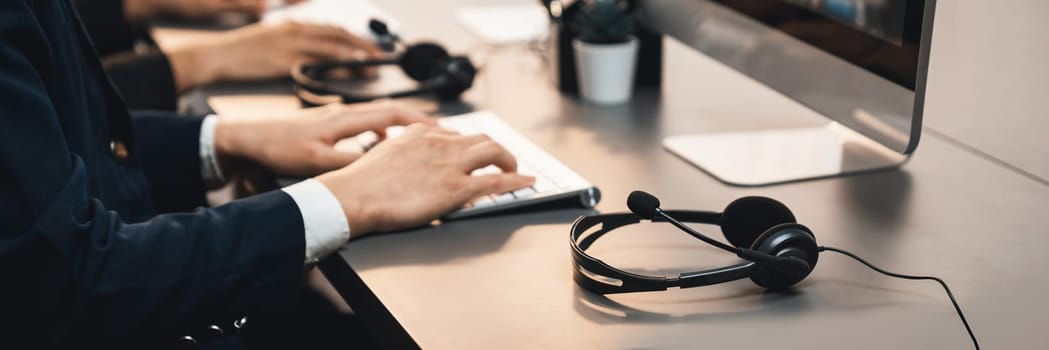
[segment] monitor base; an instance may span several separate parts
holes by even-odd
[[[833,122],[823,126],[787,129],[697,134],[666,137],[663,144],[669,151],[698,167],[724,183],[737,186],[762,186],[897,168],[909,159],[909,154],[900,154],[837,123]]]

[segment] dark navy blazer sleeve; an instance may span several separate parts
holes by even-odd
[[[305,245],[302,219],[293,200],[282,191],[270,192],[214,208],[176,214],[152,215],[149,210],[150,197],[175,198],[179,187],[188,192],[199,191],[199,159],[194,158],[200,118],[175,119],[162,115],[147,115],[135,119],[132,157],[122,162],[113,158],[108,145],[107,116],[102,90],[111,89],[95,57],[81,56],[75,39],[80,32],[67,0],[0,0],[0,279],[0,324],[8,344],[29,340],[45,343],[34,348],[77,345],[146,343],[171,340],[196,327],[293,304],[301,284]]]
[[[152,196],[154,209],[159,212],[169,212],[188,211],[205,204],[205,187],[201,174],[201,164],[199,136],[203,117],[189,116],[180,116],[169,112],[147,111],[132,111],[131,122],[135,145],[132,152],[141,160],[140,164],[149,182]]]

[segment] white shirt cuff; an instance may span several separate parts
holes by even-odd
[[[219,164],[214,145],[214,139],[215,129],[218,122],[218,117],[214,115],[207,115],[204,119],[201,125],[200,137],[199,141],[201,164],[201,175],[208,190],[218,188],[226,183],[226,179]]]
[[[327,187],[313,179],[308,179],[284,188],[283,191],[293,198],[299,209],[304,223],[305,239],[306,245],[305,250],[306,264],[311,264],[337,250],[350,239],[350,231],[348,223],[340,203]]]

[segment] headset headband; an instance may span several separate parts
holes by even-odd
[[[315,64],[299,63],[291,69],[291,77],[293,81],[293,87],[301,102],[307,107],[314,107],[334,103],[357,103],[370,101],[383,98],[396,98],[422,94],[430,91],[425,85],[417,89],[402,91],[384,95],[362,95],[355,91],[342,88],[336,85],[325,82],[321,77],[330,71],[339,68],[352,69],[396,63],[396,60],[377,60],[373,61],[351,61],[329,62]]]
[[[817,264],[819,252],[829,251],[839,253],[854,259],[877,272],[891,277],[914,280],[934,280],[944,288],[975,347],[980,348],[973,332],[946,282],[935,276],[918,276],[895,273],[881,269],[850,252],[837,248],[817,245],[814,235],[807,227],[796,223],[794,216],[786,206],[775,200],[763,197],[744,197],[731,202],[722,213],[699,211],[665,211],[659,208],[659,199],[642,191],[633,191],[626,202],[632,213],[622,213],[579,217],[573,224],[570,237],[573,259],[573,273],[575,282],[586,290],[600,294],[652,291],[661,291],[673,287],[685,288],[710,285],[749,277],[754,283],[769,289],[789,288],[804,279]],[[724,250],[736,253],[744,262],[720,268],[680,274],[678,277],[646,276],[617,269],[602,261],[586,254],[585,250],[603,235],[619,227],[640,223],[643,218],[652,218],[651,222],[667,222],[698,239]],[[719,225],[732,246],[713,239],[687,226],[683,222]],[[592,231],[599,223],[601,228]]]
[[[585,252],[594,242],[605,234],[621,227],[642,222],[641,216],[631,213],[616,213],[609,214],[579,217],[572,226],[571,244],[573,259],[574,280],[582,287],[595,293],[604,294],[649,291],[661,291],[671,287],[687,288],[710,285],[749,277],[755,263],[749,261],[714,269],[682,273],[678,277],[650,276],[633,273],[618,269],[590,255]],[[676,211],[670,210],[667,214],[683,222],[717,225],[721,225],[721,213],[698,211]],[[584,236],[584,233],[601,223],[601,228]],[[667,222],[662,217],[656,217],[651,222]]]
[[[295,92],[304,106],[312,107],[335,102],[350,103],[366,102],[378,99],[406,97],[429,94],[443,100],[458,98],[462,92],[470,88],[477,73],[477,68],[464,56],[452,56],[440,46],[432,43],[419,43],[407,47],[397,58],[351,61],[341,61],[314,63],[301,63],[292,68],[291,75]],[[398,65],[407,76],[420,83],[416,88],[388,93],[373,95],[365,94],[338,86],[323,79],[326,73],[337,68],[353,69],[382,65]]]

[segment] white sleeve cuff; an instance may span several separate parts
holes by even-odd
[[[218,117],[214,115],[207,115],[203,121],[201,127],[199,143],[201,163],[201,175],[207,188],[212,189],[220,187],[226,183],[226,179],[219,164],[214,145],[214,139],[215,129],[218,122]]]
[[[350,237],[349,226],[341,205],[328,188],[314,179],[308,179],[282,189],[296,202],[303,219],[306,245],[305,254],[307,264],[315,263],[317,260],[334,252],[347,242]]]

